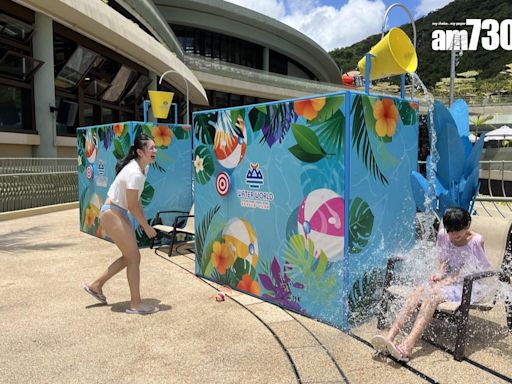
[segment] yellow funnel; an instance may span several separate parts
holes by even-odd
[[[167,118],[174,94],[174,93],[170,92],[160,91],[152,91],[148,91],[152,109],[154,117],[157,118],[163,119]]]
[[[417,68],[418,63],[415,48],[407,35],[400,28],[392,28],[369,52],[376,57],[372,58],[370,73],[370,80],[401,74],[414,72]],[[363,57],[358,63],[359,70],[363,76],[365,75],[366,57]]]

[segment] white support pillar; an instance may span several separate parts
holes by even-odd
[[[58,152],[56,144],[56,112],[50,112],[50,106],[55,106],[55,90],[53,40],[53,30],[52,19],[45,15],[40,13],[35,13],[35,20],[33,42],[33,57],[44,62],[40,69],[34,74],[34,90],[35,120],[36,128],[40,137],[40,145],[34,148],[33,153],[34,157],[58,157]]]
[[[264,47],[263,50],[263,70],[267,72],[269,72],[269,49],[268,47]]]

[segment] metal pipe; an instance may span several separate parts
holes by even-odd
[[[413,42],[414,48],[416,51],[416,46],[417,36],[414,18],[408,7],[401,3],[394,3],[389,6],[386,10],[384,16],[383,22],[381,30],[381,39],[384,37],[387,18],[389,13],[392,9],[396,7],[400,7],[403,8],[409,17],[412,25],[413,33]],[[414,80],[411,76],[411,98],[415,97],[414,96]]]
[[[163,79],[166,74],[171,73],[176,73],[180,75],[183,79],[185,83],[186,89],[186,125],[190,125],[189,122],[189,89],[188,82],[184,76],[180,73],[175,70],[168,70],[163,73],[160,77],[159,81],[159,85],[161,85]]]

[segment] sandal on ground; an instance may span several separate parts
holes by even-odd
[[[105,296],[101,293],[95,291],[90,288],[86,283],[82,283],[81,287],[82,287],[83,290],[95,298],[95,299],[104,304],[107,304],[107,300]]]
[[[389,342],[387,347],[390,355],[399,362],[403,362],[407,363],[410,359],[410,358],[404,351],[401,347],[390,342]]]
[[[159,311],[159,308],[157,307],[141,307],[143,308],[135,309],[130,308],[126,309],[126,313],[129,314],[133,314],[146,315],[155,313]]]
[[[375,335],[371,340],[370,342],[372,346],[376,351],[378,353],[382,355],[387,355],[389,354],[387,345],[390,343],[386,338],[380,335]]]

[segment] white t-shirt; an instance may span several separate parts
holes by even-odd
[[[120,172],[116,177],[110,187],[107,194],[112,203],[128,210],[127,193],[127,189],[138,190],[138,198],[140,199],[143,190],[147,172],[148,172],[149,164],[146,168],[144,174],[139,165],[135,159],[132,159]]]

